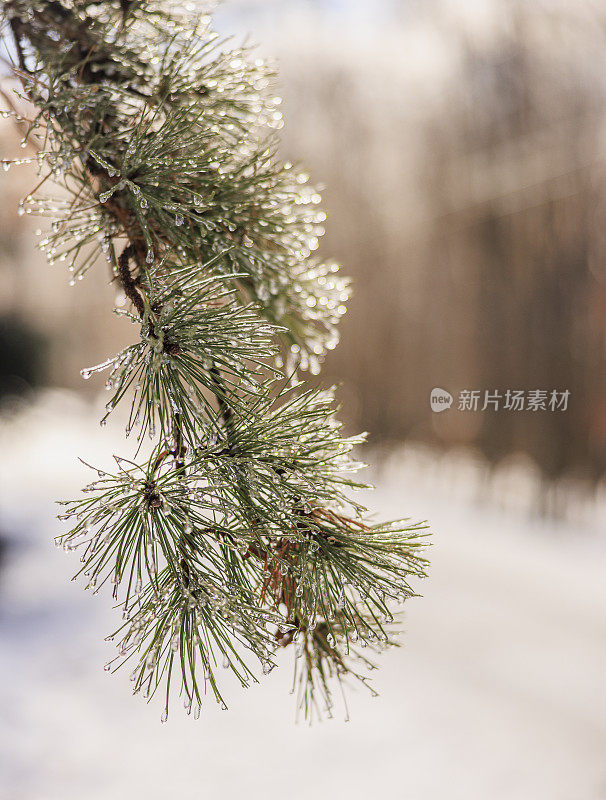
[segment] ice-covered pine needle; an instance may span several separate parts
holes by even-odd
[[[343,438],[332,393],[304,387],[297,378],[300,369],[316,375],[326,351],[335,347],[350,288],[335,264],[316,255],[326,216],[305,171],[277,158],[277,133],[283,123],[271,67],[248,50],[231,48],[212,31],[210,17],[196,5],[144,0],[100,3],[75,0],[8,0],[2,5],[2,33],[10,38],[16,93],[33,112],[29,115],[10,109],[33,156],[2,161],[3,169],[35,159],[39,163],[40,181],[18,210],[50,217],[50,228],[40,243],[50,263],[66,262],[72,284],[105,259],[110,263],[124,315],[133,323],[133,343],[122,352],[81,372],[85,379],[102,375],[111,394],[102,423],[120,402],[130,406],[126,435],[135,432],[133,459],[117,458],[114,472],[97,471],[79,499],[64,503],[62,515],[72,526],[57,542],[80,555],[80,576],[95,592],[107,586],[124,614],[121,624],[111,637],[119,651],[106,670],[127,666],[135,693],[160,696],[165,722],[174,694],[196,718],[209,699],[227,708],[221,677],[225,667],[246,687],[272,671],[280,648],[294,649],[296,702],[307,718],[332,712],[334,684],[351,677],[368,685],[368,654],[393,644],[393,614],[415,592],[410,580],[424,576],[424,523],[370,524],[365,508],[353,500],[355,463],[350,453],[362,437]],[[153,440],[150,458],[140,456],[148,436]]]

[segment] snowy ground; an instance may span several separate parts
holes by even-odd
[[[293,724],[289,661],[248,692],[232,691],[230,712],[208,710],[197,723],[175,708],[167,725],[160,725],[160,708],[130,696],[128,674],[110,677],[101,668],[113,650],[102,638],[115,621],[109,598],[89,596],[68,580],[77,563],[53,547],[51,539],[58,530],[52,500],[73,493],[85,480],[74,453],[99,463],[107,459],[120,430],[99,429],[88,409],[71,396],[54,394],[9,421],[0,422],[0,529],[9,540],[0,572],[0,800],[157,800],[169,798],[343,798],[395,797],[410,800],[603,800],[606,796],[606,582],[606,537],[598,532],[598,519],[565,525],[529,520],[528,516],[472,502],[413,459],[405,459],[383,477],[372,504],[386,517],[405,513],[430,520],[435,531],[430,578],[420,586],[425,598],[409,602],[404,647],[384,656],[376,680],[382,696],[374,701],[360,692],[351,697],[351,723],[337,719],[312,728]],[[460,469],[458,483],[469,482]]]

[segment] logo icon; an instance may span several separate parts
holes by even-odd
[[[435,388],[431,390],[430,399],[430,405],[433,412],[438,413],[450,408],[453,402],[453,398],[451,394],[445,390],[440,388]]]

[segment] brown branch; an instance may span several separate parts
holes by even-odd
[[[130,271],[130,260],[135,256],[135,249],[132,244],[128,244],[122,252],[118,260],[118,273],[121,285],[126,295],[137,309],[139,315],[143,320],[145,313],[145,304],[142,297],[137,288]]]
[[[15,45],[15,49],[17,53],[18,61],[21,71],[29,75],[30,71],[27,67],[21,43],[21,38],[22,34],[20,21],[16,18],[12,17],[9,22]]]

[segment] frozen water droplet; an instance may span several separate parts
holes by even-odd
[[[153,263],[154,259],[154,253],[153,249],[150,248],[147,253],[146,258],[146,262],[149,264]]]
[[[162,714],[161,719],[161,723],[164,724],[167,722],[168,718],[168,711],[165,709]]]
[[[175,224],[176,226],[180,226],[183,224],[184,220],[183,216],[180,214],[176,214],[175,219]]]

